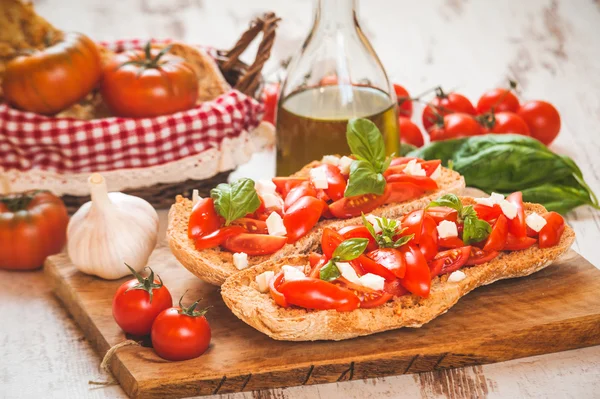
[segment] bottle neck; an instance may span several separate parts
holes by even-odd
[[[355,27],[356,13],[356,0],[315,0],[315,27],[327,29],[335,29],[337,30]]]

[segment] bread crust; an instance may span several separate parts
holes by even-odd
[[[338,312],[334,310],[309,310],[298,308],[285,309],[275,304],[269,293],[260,293],[254,280],[256,276],[268,270],[279,271],[283,265],[308,265],[308,256],[304,255],[291,256],[269,261],[231,276],[221,287],[221,293],[226,304],[236,316],[251,326],[276,340],[299,341],[328,340],[341,340],[404,327],[419,327],[447,311],[462,297],[478,287],[504,279],[527,276],[548,266],[567,251],[575,239],[574,231],[567,225],[558,245],[551,248],[541,249],[536,245],[525,250],[501,254],[496,258],[484,264],[460,269],[466,274],[466,278],[456,283],[448,282],[448,274],[432,279],[430,296],[425,299],[412,295],[405,295],[374,309],[359,309],[349,312]],[[534,212],[543,213],[547,210],[541,205],[525,203],[526,214]],[[473,199],[464,197],[464,203],[473,203]]]
[[[233,265],[233,254],[229,252],[216,248],[200,251],[195,249],[193,241],[188,238],[187,231],[188,223],[192,208],[192,201],[181,196],[177,196],[175,204],[170,208],[168,220],[167,237],[171,250],[180,263],[196,276],[211,284],[219,286],[230,276],[240,271]],[[432,200],[442,195],[449,193],[458,194],[466,187],[462,175],[442,167],[441,176],[438,182],[439,188],[418,199],[401,203],[385,205],[371,212],[373,215],[393,218],[416,209],[422,208]],[[339,220],[325,220],[318,223],[311,232],[293,244],[286,244],[282,249],[271,255],[263,256],[248,256],[249,267],[266,261],[296,254],[307,254],[318,247],[320,242],[322,229],[328,227],[338,229],[346,225],[361,224],[361,220],[359,216],[358,218]],[[309,169],[319,163],[314,161],[292,176],[301,177],[307,176]]]

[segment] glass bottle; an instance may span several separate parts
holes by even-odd
[[[358,24],[355,0],[315,0],[314,24],[299,53],[293,57],[279,95],[276,126],[277,142],[277,175],[286,176],[294,173],[313,160],[320,160],[323,155],[332,154],[347,155],[350,151],[345,137],[347,123],[350,118],[362,117],[372,120],[382,132],[388,154],[400,152],[395,92],[380,61]]]

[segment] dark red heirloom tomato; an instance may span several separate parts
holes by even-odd
[[[186,360],[198,357],[204,353],[208,348],[211,340],[211,329],[205,315],[208,309],[196,310],[199,301],[197,301],[187,308],[182,305],[182,298],[179,299],[179,307],[172,307],[161,312],[156,318],[152,326],[151,333],[152,344],[155,351],[161,358],[172,361],[179,361]]]
[[[451,93],[447,94],[442,91],[440,87],[436,92],[436,97],[423,109],[422,120],[424,128],[428,130],[437,122],[441,122],[441,117],[455,113],[462,113],[470,115],[476,115],[475,109],[469,99],[462,95],[457,93]]]
[[[350,311],[355,309],[359,306],[360,300],[352,291],[334,284],[318,279],[301,279],[303,280],[284,281],[277,289],[283,294],[288,304],[294,305],[308,309],[317,309],[321,310],[334,309],[338,311]]]
[[[221,218],[216,212],[212,198],[203,198],[194,206],[188,223],[188,237],[193,239],[213,232],[221,226]]]
[[[0,195],[0,269],[17,270],[29,270],[41,267],[46,257],[60,252],[66,241],[66,231],[69,220],[66,208],[60,199],[47,191],[30,191],[16,194]]]
[[[477,108],[476,109],[478,114],[482,114],[490,111],[493,112],[501,112],[505,111],[514,112],[518,111],[520,104],[518,99],[510,90],[502,88],[497,88],[486,91],[480,98],[477,104]]]
[[[117,290],[113,298],[112,307],[113,316],[116,322],[123,331],[132,335],[141,336],[150,334],[152,325],[157,316],[164,310],[172,307],[172,299],[170,293],[163,283],[159,275],[157,280],[154,279],[154,272],[150,268],[150,274],[146,279],[127,265],[131,271],[135,278],[123,283]]]

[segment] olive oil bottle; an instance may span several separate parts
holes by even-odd
[[[330,85],[298,91],[285,99],[278,110],[277,119],[277,175],[284,176],[294,173],[313,160],[320,160],[324,155],[333,154],[347,155],[350,151],[346,141],[346,131],[348,120],[357,117],[368,118],[376,124],[382,133],[388,154],[399,152],[399,139],[396,107],[387,94],[376,88],[364,86],[344,86]]]

